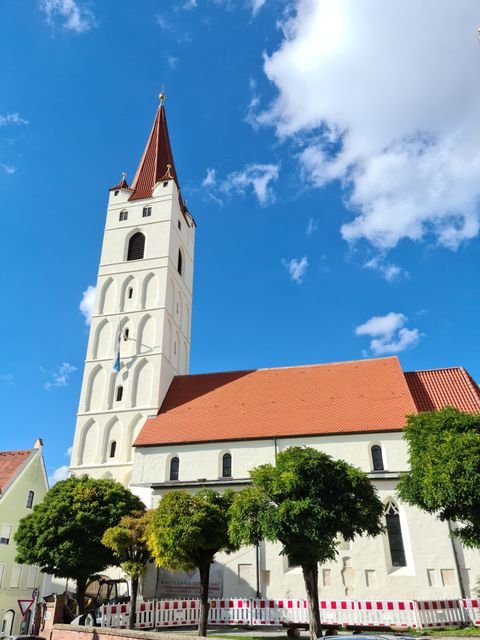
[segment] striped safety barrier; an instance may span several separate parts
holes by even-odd
[[[412,600],[399,601],[387,600],[328,600],[320,599],[320,619],[324,625],[356,627],[405,627],[418,628],[441,627],[466,624],[480,625],[480,600],[475,599],[433,600],[416,601]],[[308,608],[306,600],[288,598],[275,600],[263,599],[219,598],[210,600],[208,625],[269,626],[308,625]],[[198,624],[200,603],[198,599],[139,601],[137,605],[136,628],[158,628],[182,626],[194,626]],[[126,628],[128,624],[130,604],[111,604],[102,606],[102,626],[107,627]]]
[[[463,608],[460,600],[440,600],[418,601],[415,602],[417,610],[417,618],[419,623],[419,627],[423,628],[452,626],[470,623],[465,614],[465,609]]]

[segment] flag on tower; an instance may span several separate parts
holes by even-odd
[[[120,349],[122,334],[121,325],[119,323],[115,340],[114,349],[114,358],[113,362],[112,367],[114,371],[119,372],[120,370]]]

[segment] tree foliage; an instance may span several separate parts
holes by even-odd
[[[147,544],[148,530],[151,520],[152,512],[146,513],[142,510],[122,517],[117,525],[106,530],[102,538],[102,543],[114,553],[117,562],[120,566],[131,579],[132,584],[131,609],[129,620],[129,628],[133,629],[135,625],[136,607],[139,580],[145,571],[145,566],[150,556]]]
[[[42,502],[34,507],[33,512],[20,521],[15,537],[17,552],[16,563],[38,565],[42,571],[57,576],[76,580],[79,609],[83,612],[83,599],[86,581],[91,574],[98,573],[115,562],[114,553],[102,544],[101,540],[106,529],[116,524],[122,516],[144,507],[141,501],[119,483],[109,479],[97,480],[86,476],[78,477],[73,476],[54,485],[47,493]]]
[[[401,478],[397,487],[400,497],[405,501],[430,513],[437,514],[441,520],[448,520],[456,522],[458,527],[454,532],[466,546],[480,547],[480,415],[464,413],[452,408],[446,408],[441,411],[427,412],[409,416],[403,436],[408,443],[410,471]]]
[[[318,601],[318,564],[335,558],[340,535],[346,540],[353,540],[355,536],[365,534],[374,536],[382,532],[383,506],[365,473],[343,461],[333,460],[330,456],[311,448],[292,447],[278,454],[276,465],[266,464],[251,470],[252,486],[237,494],[231,509],[230,536],[235,544],[256,544],[262,538],[271,541],[279,541],[282,545],[282,554],[288,556],[290,563],[302,566],[309,605],[310,625],[310,636],[315,638],[321,635]]]
[[[233,494],[230,490],[222,494],[209,490],[203,490],[193,495],[185,491],[179,490],[169,492],[163,497],[153,515],[149,538],[149,548],[157,564],[173,571],[198,569],[200,574],[200,599],[201,603],[199,627],[198,631],[200,635],[206,635],[208,611],[209,570],[217,552],[222,551],[230,552],[234,548],[229,538],[228,529],[229,508],[233,500]]]

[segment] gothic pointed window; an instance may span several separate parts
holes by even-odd
[[[387,534],[391,557],[392,567],[401,567],[406,566],[406,559],[400,519],[398,507],[393,501],[389,501],[385,508],[385,514]]]
[[[179,457],[175,457],[171,459],[170,464],[170,473],[169,477],[170,481],[178,481],[179,477]]]
[[[141,232],[137,232],[130,238],[128,246],[127,259],[128,261],[141,259],[144,257],[145,243],[145,236]]]
[[[230,478],[232,475],[232,457],[230,453],[226,453],[223,455],[222,462],[222,477],[225,478]]]
[[[375,445],[371,447],[372,464],[374,471],[384,471],[384,466],[382,450],[379,445]]]
[[[179,249],[178,253],[177,270],[180,275],[183,275],[183,260],[182,251]]]

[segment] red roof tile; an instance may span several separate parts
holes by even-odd
[[[14,477],[24,463],[28,458],[32,452],[32,450],[20,450],[18,451],[10,451],[0,452],[0,493],[2,493],[7,485]]]
[[[480,388],[463,367],[406,372],[405,376],[417,408],[419,412],[439,410],[447,406],[453,407],[465,412],[475,413],[480,412]]]
[[[148,140],[141,160],[131,186],[133,193],[128,200],[134,200],[152,197],[153,189],[156,183],[168,176],[175,180],[178,188],[179,186],[170,143],[167,125],[164,105],[162,103],[157,111],[151,132]],[[181,199],[180,201],[181,206],[183,209]]]
[[[123,173],[122,179],[118,184],[110,188],[109,191],[118,190],[123,189],[130,190],[124,174]]]
[[[184,376],[175,377],[157,416],[147,420],[135,442],[135,446],[143,446],[214,441],[362,432],[394,431],[403,429],[406,414],[417,413],[397,357],[384,358],[308,366]]]

